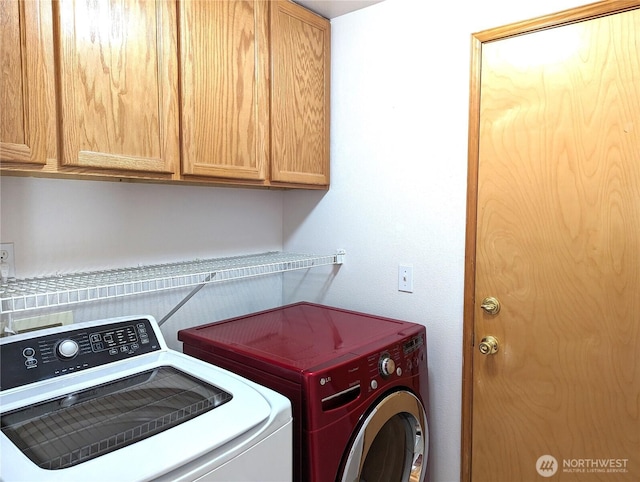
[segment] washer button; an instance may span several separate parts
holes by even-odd
[[[35,353],[35,351],[33,348],[29,347],[28,347],[23,350],[23,356],[27,358],[31,358],[34,357]]]
[[[378,388],[378,383],[374,378],[370,383],[371,388],[374,390]]]

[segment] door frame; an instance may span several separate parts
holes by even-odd
[[[463,323],[463,342],[461,450],[461,465],[460,478],[461,482],[471,482],[472,455],[473,375],[474,333],[476,302],[475,298],[477,213],[480,110],[480,98],[482,46],[486,43],[533,32],[562,26],[635,9],[640,8],[640,0],[606,0],[544,16],[483,31],[472,34],[471,40],[470,90],[468,140],[467,217],[465,259]]]

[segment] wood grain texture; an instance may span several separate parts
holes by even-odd
[[[469,118],[467,191],[467,224],[465,236],[465,278],[464,283],[465,289],[463,314],[464,318],[463,341],[463,371],[462,394],[461,439],[461,481],[469,482],[471,478],[471,449],[472,423],[473,379],[474,333],[473,325],[476,306],[475,293],[475,264],[476,248],[478,159],[480,108],[480,96],[482,43],[472,35],[471,40],[470,97],[469,106]]]
[[[597,2],[544,16],[507,25],[503,27],[494,28],[476,33],[472,36],[481,42],[488,42],[545,29],[596,18],[614,13],[620,13],[624,11],[638,8],[640,4],[639,0],[603,0]]]
[[[273,1],[271,5],[271,44],[273,74],[271,94],[272,120],[271,178],[275,181],[294,182],[323,185],[329,185],[329,132],[330,34],[330,22],[288,1]]]
[[[269,150],[269,102],[268,3],[264,1],[243,1],[237,0],[221,2],[199,1],[180,2],[182,98],[182,141],[183,173],[190,175],[259,180],[266,180]]]
[[[0,120],[0,138],[5,142],[11,142],[17,144],[25,144],[24,105],[23,87],[24,81],[22,70],[22,59],[23,45],[20,25],[21,9],[24,5],[14,1],[2,0],[0,4],[0,54],[2,74],[0,78],[0,101],[3,108]]]
[[[47,130],[46,113],[43,107],[46,101],[45,79],[47,66],[45,62],[46,41],[40,14],[40,6],[38,2],[30,2],[10,0],[0,0],[0,111],[0,160],[3,164],[13,163],[42,165],[46,163],[46,136]]]
[[[640,2],[607,0],[567,11],[476,33],[472,37],[472,53],[470,95],[469,136],[468,204],[466,253],[465,260],[465,294],[463,346],[463,390],[461,460],[461,481],[467,482],[471,480],[472,415],[473,395],[473,376],[474,356],[477,349],[475,331],[475,312],[477,308],[475,296],[476,246],[477,206],[478,152],[480,85],[478,80],[481,70],[481,53],[483,43],[495,41],[503,38],[555,27],[565,24],[584,20],[640,7]]]
[[[80,179],[123,179],[203,185],[232,185],[289,188],[327,189],[329,180],[329,97],[329,32],[323,34],[325,97],[326,105],[300,117],[302,124],[292,123],[290,128],[305,127],[284,135],[303,156],[290,165],[294,165],[276,180],[270,177],[271,149],[271,64],[270,11],[275,2],[264,0],[232,0],[226,1],[190,0],[108,0],[97,2],[74,0],[47,1],[0,0],[2,11],[2,64],[0,166],[3,174]],[[308,54],[296,55],[295,35],[279,45],[287,57],[302,58]],[[287,1],[301,19],[329,22]],[[308,85],[295,91],[302,109]],[[324,160],[317,156],[321,128]],[[290,125],[279,124],[279,133]],[[285,145],[287,155],[294,151]]]
[[[56,3],[59,23],[59,59],[61,110],[59,133],[62,139],[61,165],[90,168],[146,171],[170,174],[178,171],[179,157],[177,78],[177,44],[176,3],[169,1],[112,0],[101,2],[88,2],[64,0]]]
[[[481,96],[479,126],[478,187],[475,259],[475,340],[491,333],[501,341],[500,353],[489,357],[473,352],[472,480],[536,480],[535,464],[539,455],[552,454],[561,462],[565,459],[625,459],[627,472],[616,473],[615,481],[640,480],[640,202],[640,33],[640,10],[631,10],[482,45]],[[595,471],[561,473],[561,480],[613,480],[610,474]],[[478,300],[490,295],[500,299],[504,309],[494,318],[480,311]]]

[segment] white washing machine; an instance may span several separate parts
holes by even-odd
[[[290,401],[284,396],[213,365],[168,349],[155,320],[150,316],[95,321],[11,336],[0,340],[1,373],[0,382],[0,480],[8,482],[19,481],[184,481],[190,480],[283,482],[292,480],[292,418]]]

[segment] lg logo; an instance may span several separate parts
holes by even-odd
[[[536,469],[539,475],[547,478],[555,475],[558,469],[558,463],[554,456],[548,455],[543,455],[537,459],[536,465]]]

